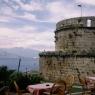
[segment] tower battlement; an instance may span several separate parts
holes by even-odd
[[[95,16],[91,16],[87,17],[80,17],[72,18],[64,20],[61,21],[56,24],[56,30],[60,30],[62,28],[66,28],[75,27],[79,27],[77,26],[82,27],[95,27]]]

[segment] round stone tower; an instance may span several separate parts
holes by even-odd
[[[55,51],[46,52],[42,52],[38,55],[40,56],[39,60],[40,66],[40,70],[45,79],[50,80],[54,80],[60,77],[60,78],[64,78],[64,74],[65,75],[68,73],[72,73],[75,77],[76,83],[78,80],[77,74],[78,74],[77,70],[79,70],[81,74],[90,74],[91,76],[95,75],[95,17],[91,16],[89,17],[80,17],[68,19],[58,22],[56,26],[55,35]]]
[[[80,53],[81,52],[90,52],[94,50],[95,50],[95,17],[77,17],[79,18],[74,18],[68,19],[58,22],[56,26],[55,37],[55,50],[58,51],[74,52]]]

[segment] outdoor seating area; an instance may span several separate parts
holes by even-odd
[[[72,74],[69,74],[62,80],[63,79],[59,79],[51,83],[52,82],[46,82],[42,83],[34,84],[27,85],[26,90],[27,91],[21,90],[16,81],[14,81],[14,85],[16,92],[12,93],[14,92],[10,92],[8,87],[6,86],[7,87],[3,87],[0,89],[0,93],[1,93],[0,95],[91,95],[95,95],[95,77],[86,77],[81,75],[83,74],[81,74],[78,76],[79,80],[79,84],[75,84],[74,76]]]
[[[76,83],[75,76],[71,73],[69,73],[65,74],[63,78],[60,78],[60,77],[53,81],[47,80],[46,80],[39,74],[23,74],[20,72],[15,72],[14,74],[14,72],[10,75],[9,80],[11,79],[11,81],[7,82],[9,81],[5,81],[7,80],[3,81],[4,79],[1,81],[0,87],[1,85],[0,90],[0,95],[95,95],[95,77],[93,76],[87,75],[83,75],[82,72],[81,74],[77,68],[77,71],[78,83]]]
[[[45,83],[34,85],[30,85],[28,86],[28,90],[31,94],[36,95],[95,95],[94,90],[95,92],[95,85],[94,87],[95,81],[92,82],[91,80],[88,80],[88,77],[84,77],[84,79],[81,74],[79,77],[79,84],[75,84],[74,81],[75,83],[74,77],[71,73],[71,76],[69,73],[65,79],[65,80],[60,79],[53,83]],[[90,83],[88,82],[91,81]]]

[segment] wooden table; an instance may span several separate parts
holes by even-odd
[[[44,91],[48,91],[52,88],[53,84],[54,83],[43,83],[41,84],[32,85],[28,85],[28,88],[27,86],[28,91],[34,95],[41,95]]]

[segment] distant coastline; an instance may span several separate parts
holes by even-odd
[[[39,69],[39,59],[37,58],[21,58],[21,62],[20,69],[21,72],[32,71],[38,71]],[[19,62],[19,58],[8,58],[0,57],[0,66],[6,66],[10,69],[14,69],[17,70]]]

